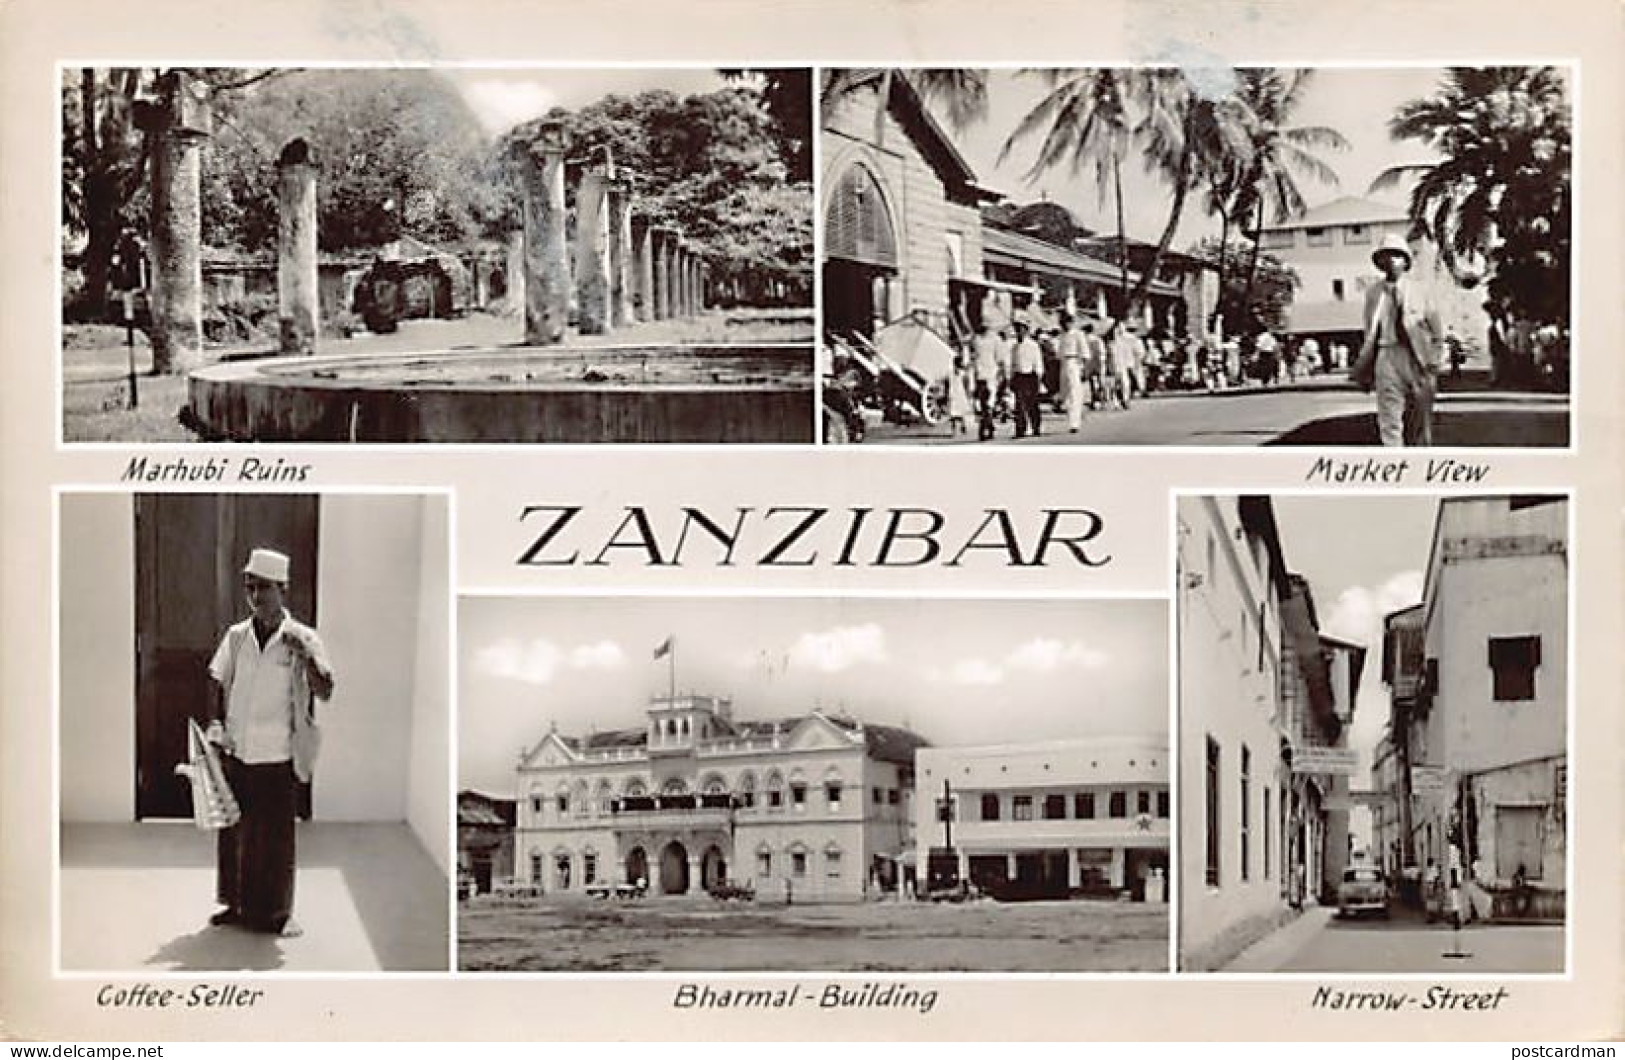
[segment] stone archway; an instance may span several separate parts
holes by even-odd
[[[727,881],[727,862],[719,846],[712,844],[706,848],[701,861],[701,882],[704,889],[708,892]]]
[[[649,881],[649,869],[647,855],[642,845],[631,848],[625,859],[625,866],[626,872],[625,879],[627,883],[635,885],[640,881]]]
[[[680,842],[673,840],[663,848],[660,859],[660,894],[685,894],[689,888],[689,872],[688,855],[686,849]]]

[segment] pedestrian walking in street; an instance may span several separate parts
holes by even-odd
[[[1424,287],[1409,275],[1413,258],[1402,237],[1387,236],[1371,256],[1383,280],[1367,288],[1364,303],[1364,340],[1349,377],[1364,390],[1375,391],[1380,442],[1385,446],[1427,446],[1432,444],[1432,416],[1442,332],[1439,315]]]
[[[947,411],[951,432],[955,437],[967,433],[967,420],[971,413],[971,403],[967,381],[969,368],[957,355],[946,380],[947,393],[946,397]]]
[[[1015,339],[1011,354],[1011,387],[1015,400],[1015,437],[1019,439],[1031,434],[1036,437],[1041,434],[1042,413],[1040,403],[1043,361],[1041,348],[1030,333],[1030,327],[1026,321],[1017,321],[1014,326]]]
[[[1084,407],[1088,399],[1084,378],[1084,365],[1089,356],[1085,334],[1079,329],[1077,320],[1072,314],[1062,314],[1062,333],[1059,348],[1061,364],[1061,388],[1067,416],[1069,433],[1076,433],[1080,430],[1083,417]]]
[[[973,395],[978,427],[978,441],[990,440],[994,434],[996,403],[1000,390],[1004,386],[1005,366],[1000,355],[1002,351],[1001,341],[985,321],[979,327],[973,343]]]

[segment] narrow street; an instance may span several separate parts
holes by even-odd
[[[1561,973],[1564,961],[1564,928],[1556,924],[1474,924],[1456,933],[1445,923],[1426,923],[1420,913],[1396,908],[1389,919],[1365,918],[1349,921],[1335,917],[1332,909],[1316,907],[1254,944],[1222,970],[1229,972],[1428,973]],[[1463,957],[1445,956],[1453,952],[1467,954]]]

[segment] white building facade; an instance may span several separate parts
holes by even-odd
[[[1179,948],[1181,969],[1206,970],[1221,966],[1287,916],[1283,892],[1281,844],[1281,794],[1291,781],[1282,769],[1283,728],[1281,718],[1282,600],[1287,580],[1272,508],[1267,497],[1181,497],[1177,505],[1178,685],[1180,720],[1180,889]]]
[[[1136,901],[1166,902],[1170,835],[1169,760],[1166,740],[1148,739],[1056,740],[1030,744],[921,749],[917,762],[920,791],[917,801],[918,878],[939,880],[950,867],[953,877],[994,895],[1037,897],[1085,896],[1128,897]]]
[[[735,719],[730,699],[680,694],[651,700],[645,727],[570,738],[553,730],[525,754],[517,769],[518,821],[515,839],[516,875],[548,893],[582,893],[602,885],[641,882],[655,895],[701,894],[724,882],[751,887],[764,899],[852,900],[900,884],[899,867],[912,865],[914,755],[923,740],[904,729],[866,724],[820,711],[772,722]]]
[[[1413,837],[1418,862],[1448,865],[1450,836],[1461,836],[1465,866],[1478,862],[1480,881],[1493,888],[1510,889],[1516,876],[1533,886],[1538,911],[1561,916],[1566,888],[1568,653],[1568,501],[1560,496],[1450,497],[1441,500],[1424,592],[1423,687],[1412,725]],[[1418,773],[1430,776],[1427,784],[1417,783]]]

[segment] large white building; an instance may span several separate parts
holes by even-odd
[[[1293,269],[1299,282],[1288,311],[1288,334],[1356,344],[1363,331],[1363,300],[1365,288],[1380,278],[1369,255],[1389,235],[1407,238],[1410,227],[1405,208],[1349,195],[1321,205],[1293,219],[1263,228],[1260,248]],[[1488,318],[1483,309],[1484,290],[1460,287],[1428,240],[1411,241],[1414,259],[1412,274],[1428,286],[1440,311],[1443,324],[1471,347],[1487,351]]]
[[[1206,970],[1223,964],[1288,915],[1283,893],[1280,822],[1283,781],[1281,702],[1282,607],[1288,581],[1272,507],[1268,497],[1181,497],[1177,506],[1178,682],[1180,721],[1180,968]]]
[[[774,721],[736,718],[729,698],[685,694],[651,699],[644,727],[570,736],[552,730],[524,755],[517,769],[518,821],[515,836],[516,873],[547,893],[582,893],[593,885],[646,882],[651,894],[699,894],[725,881],[750,886],[763,898],[843,900],[898,886],[898,869],[913,864],[914,752],[925,742],[912,732],[817,711]]]
[[[1063,739],[1033,744],[921,749],[916,760],[920,787],[917,809],[920,878],[942,884],[946,877],[969,882],[988,894],[1017,896],[1126,895],[1141,901],[1165,901],[1169,854],[1169,757],[1165,739]]]
[[[1566,886],[1568,503],[1563,496],[1446,497],[1440,502],[1421,607],[1390,617],[1386,675],[1393,700],[1392,737],[1399,746],[1398,801],[1409,799],[1409,863],[1449,865],[1452,836],[1459,837],[1465,867],[1477,860],[1482,882],[1507,891],[1519,873],[1534,887],[1536,912],[1562,915]]]

